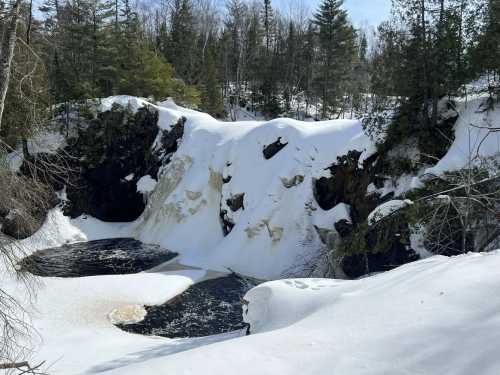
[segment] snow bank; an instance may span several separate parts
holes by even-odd
[[[458,121],[455,125],[455,139],[447,153],[435,166],[426,170],[426,174],[440,175],[448,171],[454,171],[466,167],[470,162],[474,163],[479,161],[480,158],[497,157],[500,155],[500,132],[489,133],[488,128],[494,127],[498,127],[500,123],[500,108],[496,107],[494,111],[486,111],[486,104],[487,96],[483,95],[474,95],[468,102],[463,99],[457,101],[457,111],[459,115]]]
[[[382,374],[387,375],[406,374],[495,375],[500,373],[500,360],[496,349],[500,341],[500,301],[496,296],[500,283],[500,251],[488,254],[471,254],[453,258],[435,257],[407,265],[386,273],[356,281],[340,281],[319,279],[274,281],[254,288],[244,297],[250,302],[246,319],[252,326],[252,335],[210,345],[171,355],[153,353],[147,358],[102,374],[105,375],[158,374],[216,374],[265,375]]]
[[[261,278],[276,278],[298,262],[313,256],[322,244],[314,228],[315,217],[324,215],[313,197],[313,180],[329,173],[325,169],[350,150],[359,150],[367,157],[374,152],[374,146],[364,134],[360,121],[344,120],[310,123],[281,119],[265,122],[250,121],[231,123],[220,122],[205,114],[179,107],[170,101],[158,104],[160,128],[168,130],[181,117],[186,117],[182,142],[169,165],[164,168],[153,193],[149,196],[147,208],[135,225],[133,235],[144,242],[155,243],[181,254],[183,263],[219,270],[230,268],[238,272]],[[268,160],[264,156],[263,149],[279,140],[287,145]],[[231,232],[225,237],[221,223],[221,211],[233,227]],[[240,200],[238,208],[229,203],[236,197]],[[333,229],[333,220],[327,228]]]
[[[174,273],[142,273],[130,275],[116,275],[74,278],[43,278],[37,287],[35,306],[28,310],[36,333],[31,344],[36,347],[36,358],[28,358],[32,363],[46,361],[52,375],[70,375],[95,373],[92,368],[111,359],[119,359],[123,363],[134,357],[134,353],[143,352],[150,349],[152,354],[171,342],[173,350],[178,341],[129,334],[118,329],[112,323],[112,318],[124,319],[123,312],[131,306],[153,305],[163,303],[182,292],[205,275],[205,271],[194,271],[178,271]],[[21,299],[24,292],[16,280],[4,274],[2,278],[2,289]],[[114,367],[108,363],[101,371]]]

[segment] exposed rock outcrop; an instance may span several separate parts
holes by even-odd
[[[315,181],[314,188],[315,198],[322,209],[329,210],[341,203],[348,204],[351,208],[350,213],[351,221],[343,219],[334,223],[335,232],[339,235],[334,244],[330,241],[325,241],[332,234],[322,227],[320,236],[324,244],[334,253],[335,260],[328,261],[336,265],[336,274],[341,273],[339,267],[347,277],[354,278],[359,277],[368,273],[384,271],[419,258],[409,245],[410,231],[407,223],[397,218],[373,227],[367,225],[368,215],[378,206],[391,197],[387,196],[382,197],[378,194],[367,194],[367,189],[370,184],[377,186],[383,185],[380,178],[380,166],[375,155],[363,161],[361,168],[360,163],[360,152],[352,151],[347,154],[338,158],[336,163],[330,167],[331,177],[324,177]]]
[[[144,197],[137,190],[137,182],[144,176],[148,175],[156,179],[161,166],[168,163],[172,154],[176,151],[183,135],[185,119],[182,119],[168,131],[164,130],[159,136],[158,119],[159,113],[151,107],[140,108],[135,112],[114,103],[111,110],[99,113],[78,126],[76,134],[67,140],[68,145],[58,156],[39,154],[33,157],[30,162],[39,166],[39,170],[46,175],[46,179],[58,190],[66,186],[67,203],[64,208],[65,214],[71,217],[77,217],[83,214],[87,214],[104,221],[113,222],[133,221],[140,216],[145,207]],[[46,161],[62,167],[66,172],[64,176],[57,176],[50,170],[43,170]],[[24,173],[28,175],[32,172],[27,167],[23,167]],[[158,136],[160,141],[153,147]]]
[[[280,151],[289,144],[287,143],[281,143],[282,137],[279,137],[276,142],[273,143],[264,147],[263,152],[264,157],[267,161],[273,157]]]

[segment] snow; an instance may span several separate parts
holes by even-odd
[[[158,182],[149,175],[147,175],[140,178],[137,183],[137,190],[139,193],[146,194],[153,192]]]
[[[125,363],[120,367],[102,375],[163,374],[231,374],[250,375],[285,374],[289,375],[358,374],[437,374],[466,375],[470,374],[495,375],[500,372],[500,360],[496,349],[499,342],[500,318],[500,301],[496,296],[500,281],[500,250],[489,254],[470,254],[453,258],[435,257],[413,263],[379,275],[355,281],[312,279],[280,280],[260,285],[247,293],[248,313],[244,315],[252,327],[252,334],[173,354],[151,351],[148,357]],[[122,363],[119,358],[113,362]]]
[[[135,224],[133,235],[146,243],[155,243],[179,253],[183,263],[218,270],[232,269],[243,274],[260,278],[275,278],[294,266],[298,260],[311,257],[322,247],[321,242],[314,228],[315,215],[323,215],[313,196],[313,179],[329,175],[327,169],[337,158],[351,150],[363,151],[367,156],[375,150],[372,142],[364,135],[361,122],[353,120],[343,120],[309,123],[286,119],[278,119],[266,122],[249,121],[228,123],[218,121],[208,115],[176,106],[171,102],[160,105],[160,122],[163,116],[172,124],[182,117],[186,118],[182,143],[169,164],[163,168],[154,192],[149,196],[146,210]],[[276,141],[280,136],[288,145],[267,161],[262,151],[264,147]],[[220,221],[221,206],[228,211],[228,215],[235,225],[228,237],[224,235]],[[244,193],[244,208],[234,213],[225,204],[226,200]],[[223,179],[229,176],[231,181],[224,184]],[[283,181],[295,181],[292,187]]]
[[[351,206],[344,203],[340,203],[333,208],[327,211],[325,211],[320,208],[318,210],[315,214],[313,219],[313,223],[316,227],[328,229],[334,227],[332,226],[342,220],[346,220],[348,223],[352,223],[351,214]]]
[[[66,141],[65,136],[56,130],[49,130],[40,133],[28,140],[27,144],[28,146],[28,151],[30,155],[34,155],[42,153],[49,154],[56,154],[58,151],[66,146]],[[6,164],[12,172],[18,172],[24,163],[24,157],[21,144],[15,149],[11,149],[9,153],[6,156]]]
[[[44,223],[41,229],[32,236],[15,244],[24,254],[30,254],[38,250],[60,246],[64,244],[114,238],[131,237],[131,223],[105,223],[89,216],[82,216],[73,220],[63,214],[60,208],[55,208],[50,210]]]
[[[147,313],[146,309],[141,305],[127,305],[119,308],[114,309],[109,315],[109,319],[111,323],[116,324],[123,324],[123,325],[139,323],[146,317]]]
[[[474,165],[479,162],[481,158],[498,157],[500,154],[500,132],[489,133],[488,128],[494,127],[498,127],[500,123],[500,108],[496,107],[493,111],[485,111],[485,104],[488,96],[483,94],[473,96],[467,101],[461,98],[457,102],[457,109],[459,117],[455,125],[455,139],[447,153],[436,165],[426,170],[426,174],[438,175],[463,168],[470,164]]]
[[[496,349],[500,341],[500,301],[495,297],[500,284],[500,250],[485,254],[469,254],[450,258],[437,256],[403,266],[395,270],[359,280],[295,279],[267,282],[253,289],[244,297],[249,303],[244,312],[244,319],[251,324],[251,336],[244,336],[239,332],[206,338],[177,340],[129,334],[112,326],[112,321],[129,322],[140,320],[143,315],[141,306],[163,303],[204,277],[207,271],[198,270],[75,278],[44,278],[41,282],[34,305],[30,310],[33,326],[40,336],[31,343],[38,350],[31,360],[34,364],[46,359],[52,375],[101,374],[105,375],[202,374],[282,374],[293,375],[334,373],[349,374],[469,374],[496,375],[500,370],[500,362]],[[99,236],[102,230],[76,228],[84,219],[67,222],[59,236],[59,242],[73,237],[66,230],[81,232],[89,236]],[[17,280],[9,274],[2,273],[2,287],[18,296],[22,295]],[[62,216],[55,210],[53,219],[63,226]],[[118,233],[120,224],[115,226],[114,233]]]
[[[361,151],[363,160],[375,153],[375,145],[364,133],[360,122],[356,120],[339,120],[319,122],[304,122],[287,119],[268,121],[220,122],[206,114],[178,106],[171,100],[154,104],[145,99],[128,96],[114,96],[95,103],[101,111],[110,110],[115,103],[136,111],[147,105],[159,112],[159,138],[182,118],[186,119],[183,139],[170,163],[162,168],[157,182],[150,176],[144,176],[137,183],[137,189],[148,197],[147,209],[135,223],[121,225],[102,223],[90,217],[82,217],[75,221],[58,217],[60,228],[47,224],[48,235],[38,239],[37,246],[47,247],[61,245],[64,231],[65,241],[71,242],[114,237],[133,237],[148,243],[154,243],[179,253],[183,263],[223,271],[229,268],[247,275],[266,279],[279,277],[297,264],[315,256],[323,246],[315,228],[318,223],[325,229],[332,229],[337,216],[350,220],[347,207],[338,206],[336,211],[326,213],[317,205],[313,192],[314,179],[330,175],[328,168],[338,157],[352,150]],[[280,138],[289,144],[268,161],[264,158],[262,150]],[[221,209],[228,211],[227,217],[235,224],[230,234],[224,237],[220,216]],[[226,204],[228,199],[244,194],[244,207],[234,213]],[[54,219],[60,213],[52,212],[49,221]],[[223,184],[223,177],[231,180]]]
[[[121,310],[131,305],[150,305],[163,303],[187,288],[204,275],[205,271],[178,271],[174,274],[168,273],[142,273],[131,275],[100,276],[69,279],[59,278],[44,278],[37,290],[36,304],[29,312],[32,317],[32,323],[41,339],[30,343],[37,348],[35,363],[44,360],[51,365],[50,373],[55,375],[82,374],[96,365],[112,358],[124,358],[134,352],[148,350],[157,350],[170,341],[157,338],[151,338],[128,334],[113,326],[108,314],[117,309]],[[3,280],[2,287],[19,295],[18,286],[14,280]]]
[[[100,99],[98,109],[99,113],[100,112],[110,111],[114,105],[119,105],[123,107],[128,108],[133,112],[137,112],[140,108],[145,107],[153,104],[148,101],[148,99],[125,95],[121,95],[117,96],[114,96],[106,98]]]
[[[124,180],[128,182],[132,181],[135,176],[135,174],[133,173],[128,175],[123,179],[126,179]]]
[[[144,319],[144,306],[164,303],[207,276],[208,269],[219,271],[229,268],[241,273],[262,278],[277,278],[297,262],[323,247],[314,226],[331,230],[339,220],[351,221],[351,206],[341,203],[327,212],[318,206],[313,195],[313,179],[329,175],[327,169],[337,157],[351,150],[363,152],[362,161],[373,154],[374,145],[364,133],[359,121],[347,120],[308,123],[285,119],[263,122],[222,123],[205,114],[179,107],[171,100],[155,105],[144,99],[121,96],[102,100],[102,110],[120,102],[134,110],[148,104],[159,110],[159,127],[166,132],[182,117],[186,118],[185,133],[179,149],[156,181],[149,176],[140,178],[137,189],[149,195],[145,213],[134,223],[104,223],[85,215],[73,220],[63,215],[60,208],[52,209],[39,233],[15,244],[26,253],[67,243],[119,237],[134,237],[181,253],[180,262],[203,268],[166,272],[162,267],[132,275],[110,275],[68,279],[41,278],[36,300],[29,309],[34,329],[40,335],[32,344],[37,350],[31,363],[47,360],[52,375],[218,374],[260,375],[387,374],[470,374],[495,375],[500,373],[500,360],[496,349],[500,341],[500,300],[496,297],[500,283],[500,250],[485,254],[469,254],[451,258],[435,256],[374,276],[352,281],[317,279],[289,279],[264,283],[247,293],[244,318],[251,326],[251,336],[243,336],[241,332],[197,339],[174,340],[130,334],[117,329],[112,323],[133,323]],[[460,166],[466,159],[456,151],[463,147],[463,119],[457,125],[457,137],[450,151],[434,169],[435,173]],[[229,235],[223,236],[219,215],[221,207],[229,209],[226,200],[244,193],[244,207],[230,214],[235,226]],[[370,225],[413,202],[407,200],[393,200],[380,205],[368,216]],[[17,280],[0,265],[0,281],[3,288],[21,300],[28,298]],[[289,144],[269,160],[263,158],[262,149],[280,137]],[[430,255],[424,248],[421,230],[412,227],[411,245],[423,258]],[[418,177],[402,176],[391,188],[402,193],[418,184]],[[490,156],[496,152],[489,138],[480,152]],[[379,192],[375,186],[369,186],[368,193]],[[462,108],[460,113],[471,114]]]
[[[33,138],[28,141],[28,151],[30,155],[33,155],[41,153],[54,154],[66,146],[66,140],[64,134],[58,131],[48,131],[38,134]]]
[[[22,166],[24,159],[22,153],[17,151],[10,152],[12,153],[7,154],[7,164],[10,170],[14,172],[18,172]]]
[[[406,199],[407,200],[392,200],[384,203],[380,205],[371,212],[368,216],[367,221],[369,225],[374,225],[380,221],[384,218],[401,209],[410,205],[414,203],[410,200]]]
[[[425,228],[420,226],[411,228],[410,239],[410,247],[419,255],[420,259],[425,259],[434,255],[426,248],[425,243]]]

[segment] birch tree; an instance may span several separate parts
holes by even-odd
[[[12,64],[17,35],[17,29],[21,4],[21,0],[15,0],[11,7],[7,20],[0,47],[0,131],[2,128],[2,119],[5,106],[5,102],[9,85]]]

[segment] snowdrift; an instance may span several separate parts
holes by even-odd
[[[150,374],[259,374],[316,375],[337,374],[364,374],[375,375],[406,374],[495,375],[500,372],[500,360],[496,349],[500,341],[500,300],[495,296],[500,285],[500,251],[488,254],[473,254],[452,258],[436,257],[413,263],[380,275],[356,281],[342,281],[319,279],[283,280],[266,283],[251,290],[245,297],[249,302],[246,319],[252,326],[252,335],[210,345],[163,357],[159,356],[103,373],[107,375]]]

